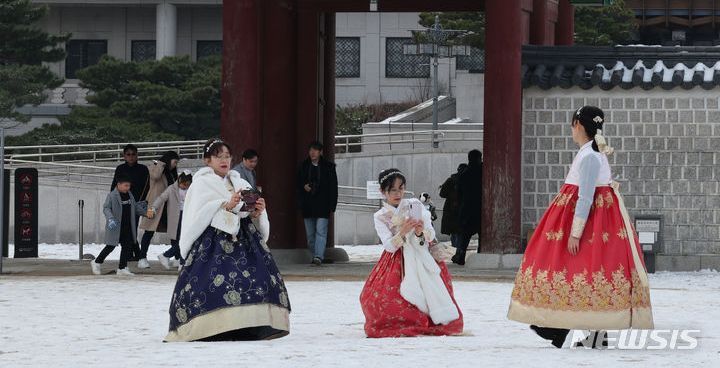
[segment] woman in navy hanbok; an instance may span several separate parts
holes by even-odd
[[[204,147],[205,162],[209,166],[197,172],[187,193],[181,229],[180,246],[185,263],[179,274],[170,305],[170,326],[165,341],[190,341],[257,340],[277,338],[288,335],[290,306],[285,285],[266,243],[269,236],[269,223],[263,199],[250,198],[246,191],[252,188],[237,172],[231,170],[231,154],[229,146],[218,138],[207,142]]]

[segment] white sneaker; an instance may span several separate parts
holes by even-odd
[[[117,272],[117,276],[134,276],[135,274],[130,271],[128,267],[121,269],[117,269],[116,274]]]
[[[170,259],[161,254],[162,255],[158,255],[157,257],[162,266],[167,270],[169,270],[171,267]]]
[[[102,273],[101,268],[101,264],[94,261],[95,260],[90,261],[90,262],[92,273],[95,275],[101,275]]]
[[[150,265],[146,258],[145,258],[138,260],[138,268],[145,269],[150,268]]]

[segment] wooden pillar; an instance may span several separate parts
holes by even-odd
[[[558,6],[558,20],[556,26],[556,45],[574,45],[574,7],[570,2],[570,0],[560,0]]]
[[[485,95],[485,109],[483,193],[481,245],[481,252],[500,253],[517,253],[520,248],[521,210],[521,83],[520,77],[522,36],[521,31],[521,0],[508,0],[504,1],[486,1],[486,17],[487,21],[485,91],[494,91]]]
[[[261,114],[262,104],[260,95],[262,67],[261,18],[263,11],[262,1],[254,0],[246,0],[238,1],[228,0],[223,3],[223,77],[221,89],[222,106],[221,113],[221,136],[235,147],[237,151],[244,147],[256,147],[258,150],[261,139]],[[235,159],[241,157],[239,153],[235,152]]]
[[[548,45],[550,40],[547,40],[547,30],[548,24],[547,19],[548,7],[547,0],[533,0],[533,6],[531,18],[530,43],[536,45]]]
[[[297,14],[294,1],[270,0],[229,0],[224,2],[223,15],[223,33],[224,41],[221,136],[234,148],[236,159],[242,150],[253,147],[259,151],[258,183],[262,185],[272,226],[269,244],[274,248],[304,248],[304,237],[296,231],[297,214],[294,183],[298,158],[296,150],[297,102],[296,65],[289,61],[297,59],[297,38],[287,36],[297,33]]]

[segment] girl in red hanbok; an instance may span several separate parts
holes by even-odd
[[[365,330],[367,336],[372,338],[393,337],[405,337],[423,335],[454,335],[462,333],[463,327],[462,314],[454,299],[451,278],[445,263],[435,259],[433,249],[435,233],[431,223],[431,214],[418,199],[403,199],[406,181],[402,173],[395,168],[381,172],[378,180],[385,199],[382,209],[374,214],[375,228],[385,249],[378,263],[372,270],[360,295],[360,302],[366,319]]]
[[[604,122],[604,112],[597,107],[585,106],[575,112],[571,123],[573,139],[580,147],[563,186],[540,221],[526,249],[520,270],[517,274],[508,315],[509,319],[530,324],[535,332],[558,348],[562,346],[570,329],[591,330],[589,337],[579,344],[595,348],[607,345],[605,330],[615,330],[632,328],[653,329],[653,323],[647,275],[637,237],[619,192],[617,183],[613,181],[607,157],[612,151],[601,134]]]

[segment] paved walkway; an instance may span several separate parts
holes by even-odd
[[[5,258],[3,262],[3,277],[30,276],[74,276],[91,275],[89,261],[53,259],[25,258],[21,259]],[[315,266],[303,264],[283,264],[279,265],[280,270],[285,278],[289,280],[315,279],[320,280],[364,280],[370,272],[375,263],[369,262],[350,262],[346,263],[326,264],[320,266]],[[515,272],[504,270],[486,270],[468,269],[452,264],[448,264],[450,271],[454,278],[461,279],[493,281],[505,281],[514,279]],[[142,270],[138,269],[135,262],[131,262],[129,266],[132,272],[141,275],[175,275],[178,271],[166,270],[156,261],[150,261],[151,268]],[[114,277],[118,262],[108,260],[103,265],[103,272]]]

